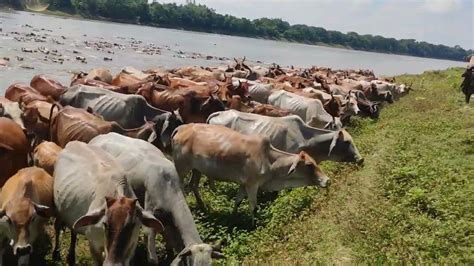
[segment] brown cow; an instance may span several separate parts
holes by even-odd
[[[187,124],[176,129],[173,139],[173,157],[178,174],[182,179],[192,170],[191,186],[199,205],[204,205],[199,194],[198,186],[201,173],[208,177],[211,181],[216,180],[238,183],[240,187],[236,200],[236,208],[246,195],[249,200],[252,213],[257,209],[257,191],[278,191],[284,188],[298,187],[314,185],[325,187],[329,184],[329,180],[311,156],[304,152],[293,154],[281,151],[272,146],[268,138],[255,135],[245,135],[223,126],[203,124]]]
[[[21,97],[23,102],[27,104],[35,100],[37,100],[49,102],[55,102],[53,101],[55,100],[50,97],[45,96],[41,94],[35,89],[25,84],[19,83],[15,83],[8,87],[6,91],[5,92],[5,97],[10,100],[15,102],[19,102]]]
[[[27,131],[33,134],[35,139],[32,144],[33,148],[35,146],[43,140],[50,140],[49,131],[50,119],[55,117],[57,113],[57,108],[53,108],[53,104],[47,102],[35,100],[26,105],[22,103],[20,105],[22,111],[21,118]]]
[[[28,166],[28,157],[29,147],[27,139],[21,127],[11,120],[6,118],[0,118],[0,187],[3,186],[7,179],[16,173],[18,170]]]
[[[172,112],[173,111],[178,110],[181,117],[184,123],[197,122],[204,123],[209,115],[214,112],[225,110],[225,106],[221,101],[211,94],[205,92],[205,90],[197,90],[185,88],[168,88],[162,85],[155,84],[152,86],[144,86],[136,93],[145,97],[146,100],[153,106],[160,109]],[[157,87],[160,88],[158,91]]]
[[[81,141],[87,143],[96,136],[113,132],[128,136],[129,137],[141,139],[149,142],[161,149],[165,148],[166,144],[169,140],[161,138],[162,129],[165,123],[174,124],[176,119],[174,116],[169,117],[169,114],[163,114],[155,118],[155,121],[146,121],[141,127],[132,129],[124,129],[116,121],[107,121],[98,115],[89,110],[87,110],[66,106],[58,112],[56,116],[52,121],[50,127],[50,137],[55,143],[64,148],[67,143],[74,140]],[[203,120],[207,119],[207,115]]]
[[[88,143],[93,138],[98,135],[112,132],[123,133],[124,129],[120,127],[118,123],[106,121],[101,117],[83,109],[76,108],[69,106],[67,106],[60,110],[54,119],[51,120],[50,131],[51,140],[63,148],[64,148],[67,143],[71,141],[76,140]]]
[[[234,95],[229,106],[230,109],[232,109],[244,112],[257,114],[274,117],[282,117],[286,116],[291,115],[291,112],[274,106],[269,104],[263,104],[253,101],[246,103],[243,102],[240,96]]]
[[[104,68],[95,68],[97,69],[92,69],[86,76],[85,74],[85,78],[90,79],[97,80],[110,84],[112,83],[112,79],[113,79],[112,75],[108,69]]]
[[[2,265],[1,255],[3,255],[4,250],[3,243],[9,242],[13,249],[13,254],[19,257],[19,265],[28,265],[30,255],[33,251],[33,245],[38,236],[45,233],[43,227],[47,220],[53,213],[53,178],[41,168],[33,167],[29,167],[21,170],[9,179],[2,188],[0,195],[0,203],[1,207],[0,214],[0,226],[8,227],[1,231],[7,233],[0,235],[0,265]]]
[[[42,168],[52,176],[54,171],[54,166],[57,160],[58,156],[62,149],[62,148],[53,142],[44,141],[35,147],[33,157],[35,166]]]
[[[76,76],[72,79],[71,86],[73,86],[79,84],[95,87],[98,87],[114,91],[119,91],[120,89],[120,87],[114,86],[104,82],[97,80],[85,78],[86,77],[80,78],[76,78]]]
[[[30,86],[35,89],[41,94],[45,96],[49,96],[53,98],[55,101],[59,100],[60,95],[64,92],[66,88],[60,83],[47,77],[43,75],[37,75],[32,78],[32,79],[30,83]]]
[[[139,78],[134,75],[126,73],[122,71],[123,72],[118,73],[113,79],[112,78],[111,85],[119,87],[130,86],[143,81],[143,80]]]

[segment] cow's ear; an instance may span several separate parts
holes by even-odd
[[[77,229],[82,227],[91,225],[96,224],[102,219],[105,213],[105,208],[101,208],[90,212],[87,214],[81,217],[75,222],[73,226],[73,230],[77,230]]]
[[[151,228],[158,232],[162,232],[164,229],[163,224],[150,213],[146,211],[140,210],[139,209],[139,213],[140,219],[143,225],[147,227]]]
[[[37,203],[33,203],[34,208],[37,214],[38,215],[44,218],[49,218],[53,216],[53,212],[51,208],[47,206],[38,204]]]
[[[338,137],[340,140],[344,140],[344,135],[343,130],[339,130],[338,135]]]

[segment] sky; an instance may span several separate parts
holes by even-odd
[[[362,34],[380,35],[386,37],[413,39],[451,46],[459,45],[466,49],[474,49],[474,0],[196,0],[196,4],[204,4],[222,14],[226,14],[253,19],[262,17],[279,18],[287,21],[291,24],[305,24],[343,32],[353,31]],[[158,2],[165,3],[173,2],[185,4],[185,0],[158,0]]]

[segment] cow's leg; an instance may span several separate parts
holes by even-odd
[[[145,233],[147,236],[147,247],[148,263],[152,265],[157,265],[158,263],[158,258],[156,249],[156,245],[155,241],[156,233],[153,229],[149,228],[145,228]]]
[[[75,254],[75,249],[77,241],[77,235],[71,228],[71,234],[70,245],[68,253],[67,258],[68,265],[73,265],[77,264],[75,262],[76,255]]]
[[[252,224],[254,227],[256,223],[256,219],[257,205],[257,198],[258,186],[254,184],[250,184],[252,185],[247,185],[245,186],[249,202],[251,214],[252,216]]]
[[[201,175],[202,174],[198,171],[194,169],[192,171],[192,175],[190,183],[191,188],[195,196],[197,204],[199,208],[205,211],[207,211],[207,209],[201,197],[199,190],[199,183]]]
[[[236,212],[237,214],[238,208],[246,195],[246,189],[244,185],[240,185],[240,186],[235,199],[235,203],[233,211],[234,215]]]
[[[157,265],[158,263],[158,259],[157,255],[155,239],[156,235],[156,231],[151,228],[145,227],[144,229],[147,237],[147,247],[148,263],[153,265]],[[151,198],[150,199],[149,193],[145,193],[145,200],[144,204],[145,210],[150,211],[155,217],[155,214]]]
[[[62,223],[60,222],[59,218],[56,218],[54,222],[55,240],[55,244],[53,252],[53,261],[59,261],[61,260],[60,247],[60,236],[62,227]]]

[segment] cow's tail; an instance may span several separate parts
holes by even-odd
[[[53,118],[54,109],[56,108],[58,109],[58,113],[63,107],[58,103],[56,102],[52,104],[49,115],[49,134],[49,140],[52,141],[52,125],[54,124],[52,120],[54,119],[55,121],[56,117]]]

